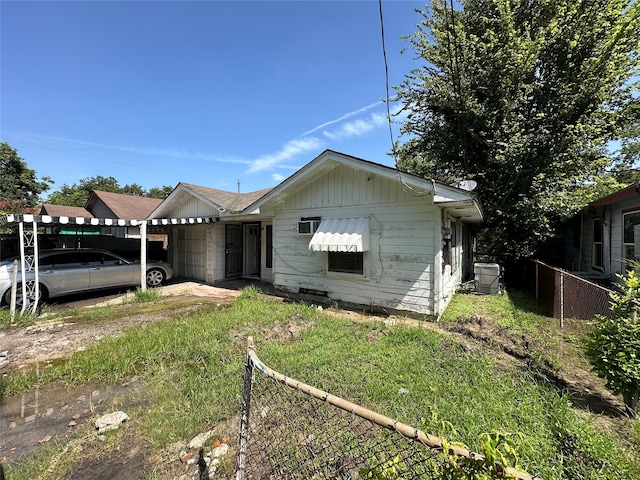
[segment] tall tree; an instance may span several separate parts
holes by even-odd
[[[22,210],[36,207],[39,201],[39,195],[48,190],[53,182],[49,177],[44,177],[40,180],[37,179],[35,170],[29,168],[27,164],[18,154],[17,150],[4,141],[0,146],[0,198],[2,213],[17,213]]]
[[[633,95],[639,72],[640,4],[632,0],[470,0],[433,0],[429,9],[418,12],[423,16],[417,32],[408,38],[424,65],[412,71],[396,90],[407,114],[400,131],[409,140],[396,146],[399,168],[447,182],[462,178],[478,181],[477,191],[486,212],[485,228],[480,238],[485,253],[510,254],[517,257],[531,254],[539,243],[550,235],[553,222],[575,208],[574,202],[566,202],[567,194],[604,173],[613,164],[607,149],[609,142],[630,134],[637,141],[637,132],[629,128],[634,121],[633,109],[638,107],[639,99]]]
[[[173,191],[174,187],[168,186],[164,186],[162,187],[155,187],[151,188],[147,191],[146,196],[153,198],[160,199],[164,199]]]
[[[118,193],[122,192],[118,181],[113,177],[95,176],[97,177],[89,177],[81,179],[78,183],[70,186],[65,184],[57,191],[50,194],[46,200],[46,203],[60,205],[84,207],[93,190],[97,190]]]
[[[59,205],[76,206],[84,207],[93,190],[97,190],[130,195],[164,199],[174,188],[169,186],[159,187],[153,187],[146,192],[142,186],[135,183],[126,185],[121,188],[118,181],[113,177],[96,176],[82,179],[76,184],[70,186],[65,184],[58,190],[50,194],[46,200],[46,203]]]

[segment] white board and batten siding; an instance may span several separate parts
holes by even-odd
[[[400,182],[341,164],[297,192],[292,194],[274,208],[274,218],[274,283],[277,288],[293,292],[303,289],[327,293],[328,298],[336,301],[436,315],[439,302],[435,298],[440,289],[441,273],[438,261],[441,241],[440,234],[440,209],[434,206],[430,196],[405,190]],[[302,217],[341,218],[369,217],[369,250],[364,253],[364,275],[327,272],[327,253],[310,251],[309,244],[312,236],[297,234],[297,223]]]

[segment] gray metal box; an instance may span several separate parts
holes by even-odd
[[[501,270],[499,265],[495,263],[474,263],[474,279],[477,291],[484,294],[492,294],[496,295],[500,293],[500,282]]]

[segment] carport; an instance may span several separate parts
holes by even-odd
[[[39,286],[38,257],[39,259],[38,230],[44,226],[113,227],[121,227],[134,226],[140,228],[140,249],[141,289],[146,291],[147,239],[147,226],[167,226],[204,224],[218,222],[218,217],[198,217],[131,220],[103,218],[92,218],[23,214],[9,214],[0,217],[0,228],[10,228],[17,234],[20,253],[18,262],[20,266],[20,278],[11,282],[19,288],[23,299],[21,313],[25,312],[29,308],[32,312],[36,311],[40,297]],[[11,309],[12,317],[15,313],[15,296],[12,296]],[[27,280],[25,274],[33,272],[33,280]],[[8,271],[0,269],[0,276],[8,275]]]

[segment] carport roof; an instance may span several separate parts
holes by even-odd
[[[34,222],[41,224],[66,225],[67,224],[83,226],[138,226],[145,220],[131,219],[92,218],[78,217],[58,216],[23,214],[9,214],[0,217],[0,226],[5,227],[10,227],[15,226],[22,222]],[[182,225],[193,224],[214,223],[219,220],[215,217],[188,217],[184,218],[174,218],[152,219],[146,220],[148,225]]]

